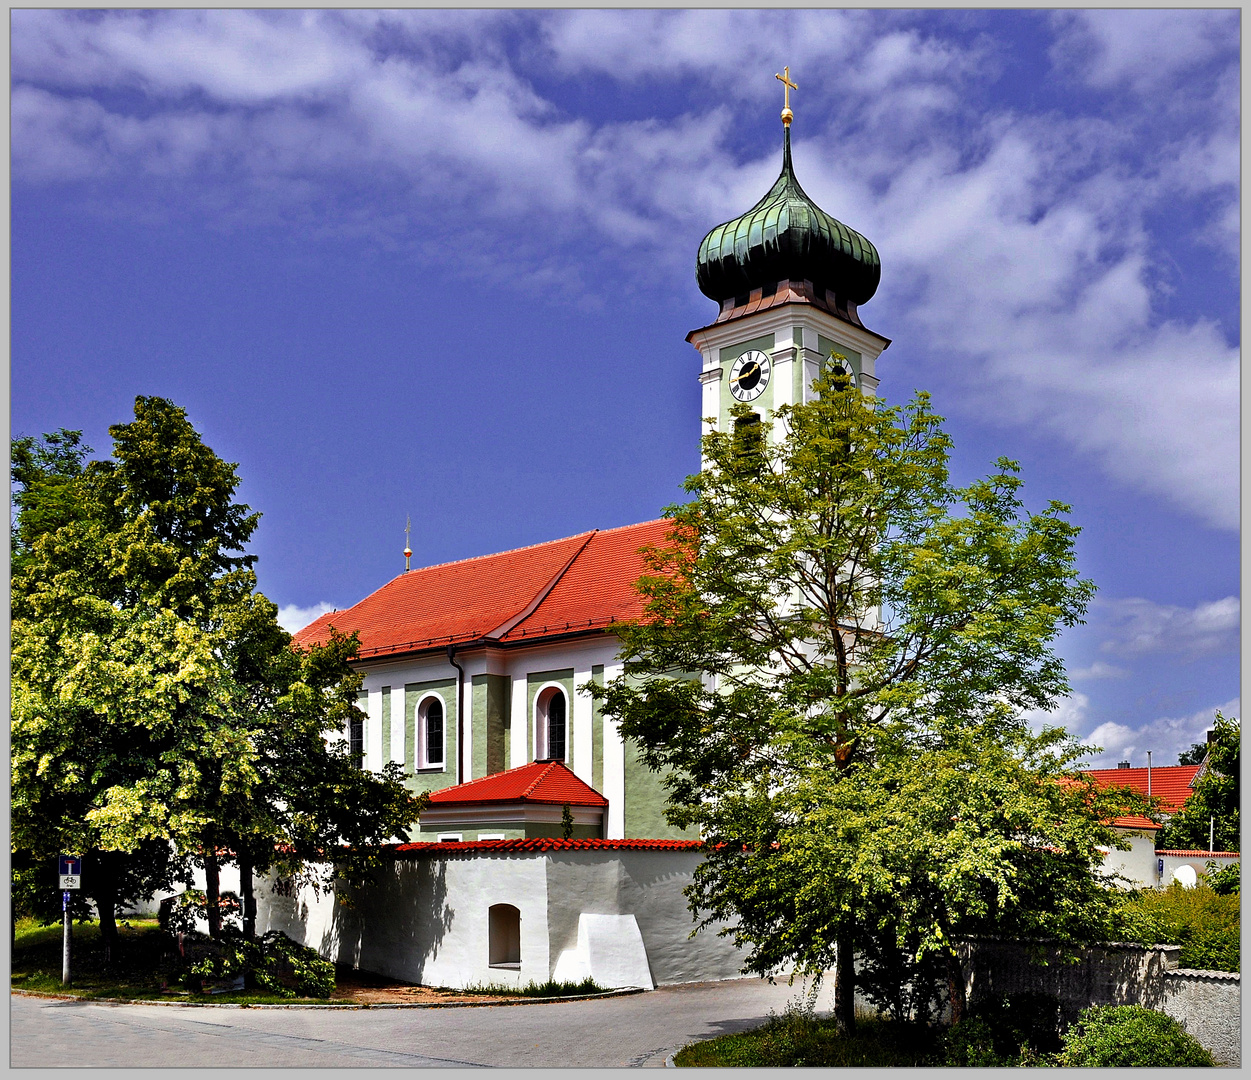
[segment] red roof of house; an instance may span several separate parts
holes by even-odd
[[[1176,813],[1193,792],[1192,782],[1200,770],[1200,765],[1158,766],[1151,769],[1150,793],[1161,800],[1161,811],[1167,814]],[[1085,774],[1091,776],[1100,787],[1124,786],[1144,795],[1148,793],[1147,768],[1142,768],[1118,769],[1084,770]]]
[[[296,645],[325,641],[330,627],[359,636],[362,659],[481,640],[514,643],[604,627],[612,622],[638,618],[644,605],[632,585],[646,571],[639,550],[642,546],[663,544],[671,523],[664,519],[608,530],[597,530],[529,547],[418,569],[400,575],[350,608],[325,614],[294,635]]]
[[[524,852],[564,850],[653,850],[698,851],[704,846],[698,841],[654,839],[597,839],[526,838],[506,840],[458,842],[422,842],[397,845],[394,850],[400,854],[450,853],[484,851]]]
[[[536,761],[522,766],[450,787],[431,793],[431,805],[441,805],[528,802],[563,805],[607,807],[606,798],[579,778],[560,761]]]

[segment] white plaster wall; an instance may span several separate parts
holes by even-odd
[[[511,759],[508,766],[515,768],[526,764],[528,755],[527,734],[529,727],[529,720],[527,712],[528,685],[524,677],[514,677],[512,688],[512,700],[510,721],[511,741],[510,749]]]
[[[339,904],[334,894],[302,887],[295,898],[274,895],[268,882],[257,890],[259,932],[277,928],[334,960],[408,982],[458,988],[476,985],[522,986],[531,981],[546,982],[551,969],[546,920],[546,879],[542,859],[534,853],[500,853],[446,858],[400,859],[382,871],[377,885],[358,894],[351,909]],[[496,903],[511,903],[521,911],[521,965],[519,971],[488,965],[488,910]]]
[[[366,749],[366,767],[372,771],[379,771],[383,766],[382,713],[382,688],[368,690],[368,712],[365,737]]]
[[[1146,832],[1130,832],[1126,830],[1117,830],[1129,840],[1132,846],[1129,851],[1107,850],[1101,870],[1106,874],[1118,873],[1128,880],[1131,884],[1120,883],[1125,887],[1153,887],[1157,882],[1155,866],[1154,834]]]
[[[377,885],[357,896],[351,909],[338,903],[334,895],[304,886],[294,898],[274,894],[271,881],[257,883],[258,931],[278,929],[338,961],[414,983],[453,987],[492,983],[515,986],[548,980],[563,950],[576,948],[580,914],[634,915],[646,950],[652,979],[657,985],[741,977],[742,955],[728,939],[716,937],[716,926],[689,939],[694,924],[682,890],[689,884],[700,856],[695,852],[605,849],[534,852],[468,852],[462,855],[402,857],[384,871]],[[495,903],[513,903],[521,912],[521,969],[516,971],[488,966],[488,909]]]
[[[1217,856],[1202,852],[1197,852],[1192,855],[1162,855],[1158,857],[1164,861],[1164,875],[1161,883],[1165,888],[1173,883],[1177,869],[1186,865],[1193,868],[1197,876],[1201,877],[1207,873],[1207,863],[1212,860],[1220,869],[1232,864],[1240,864],[1240,856],[1224,854]]]

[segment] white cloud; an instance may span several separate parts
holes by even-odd
[[[279,625],[289,633],[293,634],[307,626],[317,618],[326,613],[337,610],[336,606],[323,602],[307,607],[300,607],[296,605],[286,605],[279,608],[277,619]]]
[[[1175,765],[1179,754],[1194,744],[1206,741],[1205,732],[1212,726],[1215,712],[1219,711],[1228,716],[1240,716],[1240,699],[1235,698],[1223,704],[1199,710],[1185,717],[1161,717],[1134,728],[1115,722],[1102,723],[1081,739],[1084,744],[1102,746],[1103,752],[1089,758],[1089,767],[1110,768],[1122,760],[1130,760],[1134,767],[1146,767],[1147,751],[1151,751],[1153,765]]]
[[[1061,34],[1051,53],[1060,66],[1078,71],[1093,87],[1127,85],[1140,94],[1167,84],[1175,92],[1178,76],[1223,54],[1235,53],[1238,46],[1239,13],[1232,10],[1159,9],[1105,10],[1061,12],[1052,17]]]
[[[1144,598],[1127,598],[1096,602],[1099,623],[1109,625],[1112,636],[1101,643],[1101,650],[1112,654],[1127,657],[1161,653],[1187,658],[1231,650],[1237,646],[1240,626],[1240,602],[1238,597],[1231,596],[1191,608],[1160,604]]]
[[[1086,723],[1086,715],[1090,702],[1088,696],[1080,692],[1074,691],[1067,697],[1059,700],[1052,711],[1036,709],[1029,710],[1024,713],[1024,718],[1032,730],[1039,732],[1045,727],[1060,727],[1072,732],[1079,731]]]
[[[1091,680],[1115,678],[1125,678],[1129,673],[1127,669],[1108,664],[1102,661],[1096,661],[1087,667],[1071,670],[1068,677],[1077,680]]]

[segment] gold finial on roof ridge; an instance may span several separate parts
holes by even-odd
[[[798,85],[791,81],[789,74],[789,67],[785,65],[783,74],[775,74],[775,78],[784,83],[784,109],[782,110],[781,117],[784,126],[789,127],[793,118],[793,113],[790,108],[789,103],[789,92],[793,89],[798,89]]]
[[[406,529],[405,527],[406,541],[405,548],[403,553],[405,557],[405,573],[409,572],[410,568],[410,561],[412,553],[409,541],[409,537],[411,526],[411,516],[406,516]]]

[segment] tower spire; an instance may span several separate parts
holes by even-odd
[[[403,553],[405,558],[405,573],[409,572],[410,568],[410,561],[412,553],[409,543],[409,538],[411,526],[411,517],[406,515],[406,526],[405,530],[406,538],[405,548]]]

